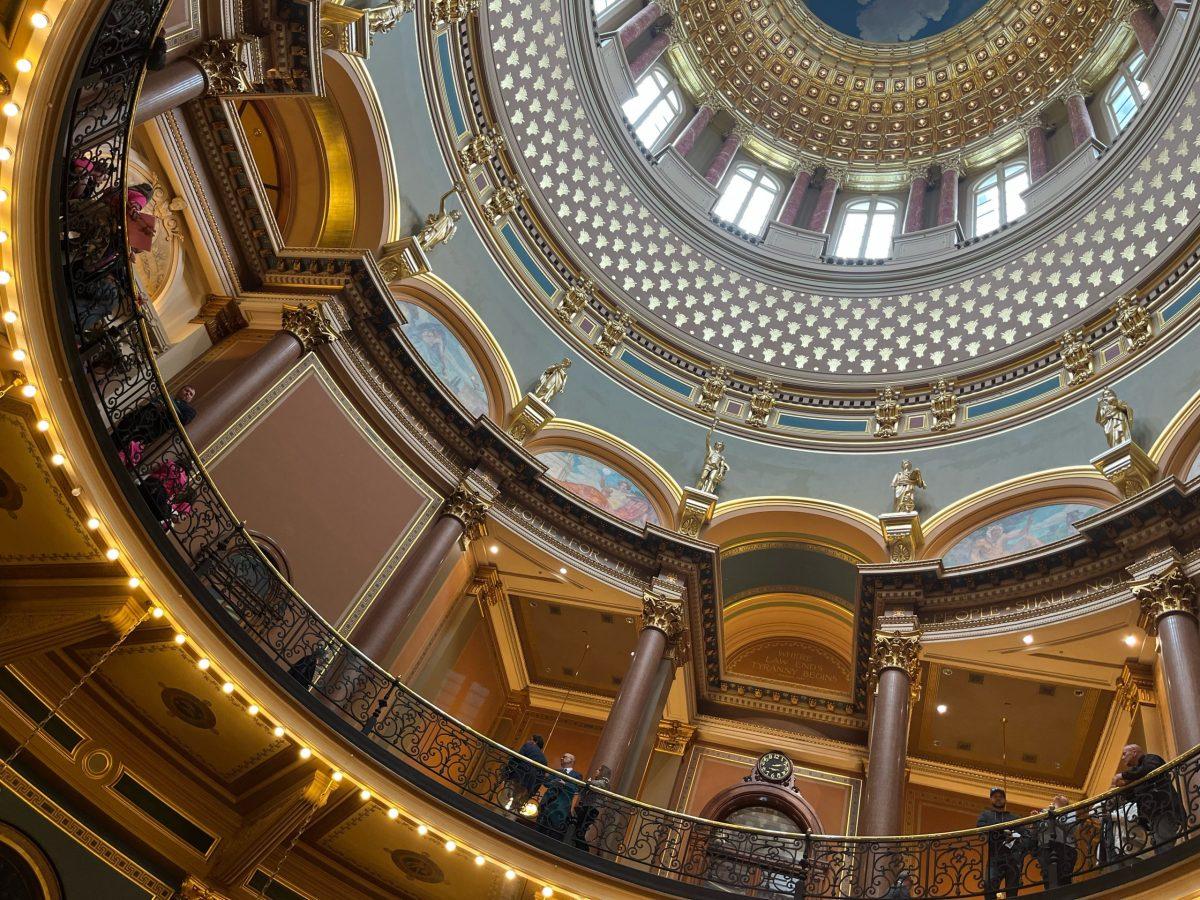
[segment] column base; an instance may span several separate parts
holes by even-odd
[[[548,405],[530,392],[523,397],[514,408],[511,416],[508,432],[518,443],[523,443],[531,438],[541,430],[548,422],[555,418],[555,413]]]
[[[1103,476],[1117,487],[1125,498],[1130,498],[1146,490],[1158,477],[1158,467],[1138,445],[1130,441],[1126,441],[1091,459],[1091,463]]]
[[[888,512],[879,517],[883,536],[889,553],[889,560],[894,563],[902,563],[911,562],[923,546],[923,536],[918,512]]]
[[[717,500],[716,495],[702,491],[694,487],[686,485],[679,509],[677,532],[688,537],[697,537],[704,526],[711,519]]]
[[[1048,207],[1065,194],[1078,188],[1093,169],[1099,165],[1100,157],[1106,146],[1094,138],[1075,148],[1069,155],[1023,192],[1021,196],[1030,212]]]
[[[378,268],[385,282],[391,283],[429,272],[431,268],[425,252],[420,246],[415,237],[410,236],[384,245],[377,257]]]

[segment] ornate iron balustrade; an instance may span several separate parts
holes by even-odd
[[[1200,747],[1143,781],[1066,809],[993,828],[958,833],[875,839],[781,833],[717,823],[657,808],[568,778],[515,754],[439,710],[357,652],[296,593],[249,536],[202,467],[157,370],[125,252],[125,157],[137,84],[166,0],[112,0],[85,56],[68,98],[52,200],[61,217],[56,249],[61,263],[56,294],[63,336],[72,351],[77,383],[97,431],[108,438],[104,451],[143,518],[211,614],[295,695],[361,750],[389,763],[397,775],[481,821],[581,865],[676,895],[784,898],[975,898],[995,891],[1000,880],[1046,888],[1095,878],[1097,886],[1146,870],[1154,858],[1170,859],[1193,851],[1200,824]]]

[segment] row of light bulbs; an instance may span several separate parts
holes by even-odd
[[[246,701],[246,713],[253,717],[270,718],[261,707],[229,680],[220,679],[210,657],[192,643],[183,631],[176,629],[174,642],[181,648],[191,644],[197,654],[196,665],[202,671],[221,681],[220,689],[226,696],[239,692]],[[16,377],[0,395],[15,387],[25,400],[34,401],[38,394],[37,385],[28,378],[30,356],[17,340],[10,342],[13,347],[9,354],[12,361],[25,367],[26,375]],[[0,315],[0,319],[15,337],[18,333],[19,316],[15,308],[15,292],[8,292],[8,307]],[[425,837],[432,831],[428,826],[403,813],[398,805],[387,804],[387,817],[395,822],[405,815],[405,819],[415,823],[418,835]],[[481,867],[490,861],[504,869],[504,878],[511,881],[518,877],[517,870],[474,851],[473,862]],[[45,12],[36,11],[30,15],[30,24],[37,30],[49,28],[53,22]],[[0,113],[9,118],[17,117],[21,111],[18,102],[9,101],[0,106]],[[153,620],[170,620],[161,604],[151,600],[150,615]],[[122,557],[113,540],[107,543],[104,553],[106,559],[115,563]],[[450,837],[445,835],[443,846],[446,852],[453,853],[467,849]],[[22,74],[30,73],[34,66],[30,59],[23,57],[16,61],[16,70]],[[63,467],[67,461],[62,452],[54,451],[48,458],[52,466]],[[50,419],[43,417],[36,421],[36,430],[47,435],[52,429]],[[314,758],[314,751],[301,741],[297,756],[306,761]],[[332,780],[339,785],[347,778],[341,770],[318,758],[330,767]],[[128,574],[127,585],[132,590],[144,588],[142,580],[137,574]],[[87,529],[96,533],[102,526],[102,521],[93,514],[85,522]],[[360,786],[360,798],[365,802],[374,799],[383,803],[368,787]],[[0,267],[0,286],[9,286],[13,280],[12,272]],[[555,888],[545,883],[537,894],[545,899],[555,896]],[[12,160],[13,152],[8,146],[0,146],[0,163]],[[272,730],[275,738],[289,737],[283,725],[276,722]],[[7,189],[0,188],[0,203],[5,203],[9,196]],[[8,232],[0,228],[0,244],[6,243],[9,237]],[[78,497],[82,491],[76,487],[71,493]]]

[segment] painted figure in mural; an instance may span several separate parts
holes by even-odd
[[[477,369],[463,346],[445,324],[420,307],[401,303],[401,309],[408,322],[402,327],[418,353],[448,390],[474,415],[486,414],[488,410],[487,393]]]
[[[546,404],[564,389],[568,375],[567,371],[572,364],[569,358],[563,358],[560,363],[548,367],[543,371],[533,392],[534,397]]]
[[[430,215],[426,218],[424,226],[417,235],[417,242],[426,253],[435,246],[448,241],[453,237],[457,229],[457,223],[461,217],[461,210],[446,211],[446,203],[449,198],[463,189],[463,185],[456,182],[440,199],[438,212]]]
[[[1132,435],[1133,413],[1131,407],[1119,399],[1113,390],[1105,388],[1099,397],[1095,421],[1103,427],[1109,448],[1114,447],[1131,439]]]
[[[915,508],[915,492],[917,488],[926,488],[921,471],[913,466],[910,460],[903,460],[899,472],[893,477],[892,484],[894,495],[894,512],[913,512]]]
[[[711,427],[706,437],[706,455],[697,487],[701,491],[712,494],[716,492],[719,485],[723,482],[729,471],[729,466],[724,456],[724,443],[720,441],[712,442],[712,431]]]
[[[645,521],[658,523],[658,517],[644,492],[627,477],[592,458],[574,451],[555,450],[538,453],[538,459],[547,464],[547,475],[578,497],[628,522],[639,524]]]

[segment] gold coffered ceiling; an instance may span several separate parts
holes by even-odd
[[[715,88],[738,115],[802,156],[835,161],[898,164],[954,152],[988,135],[1020,112],[1041,106],[1092,51],[1124,0],[994,0],[976,15],[940,36],[903,44],[871,44],[835,33],[795,0],[678,0],[677,29],[685,38],[678,47],[692,72],[682,74],[684,82],[703,81],[703,88]]]

